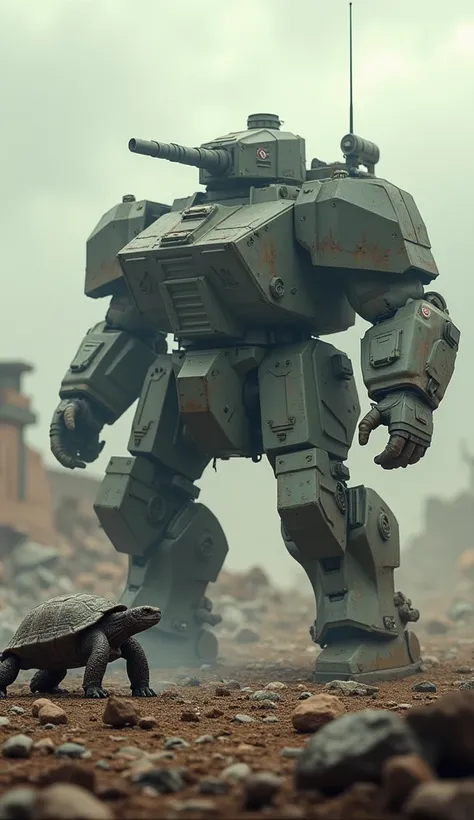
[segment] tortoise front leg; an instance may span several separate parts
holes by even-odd
[[[126,661],[127,674],[130,680],[132,696],[139,697],[152,697],[157,695],[150,687],[150,679],[148,662],[144,651],[141,645],[135,638],[131,637],[124,642],[120,647],[121,652]]]
[[[15,655],[8,655],[0,664],[0,698],[5,698],[7,694],[7,687],[15,682],[20,670],[20,661]]]
[[[83,679],[83,685],[84,693],[86,698],[108,698],[108,693],[102,686],[110,655],[110,644],[105,634],[100,630],[92,630],[85,635],[81,644],[81,649],[84,654],[88,656]]]

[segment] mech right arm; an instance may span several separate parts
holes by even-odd
[[[53,416],[50,429],[51,452],[62,465],[71,469],[85,467],[86,463],[96,460],[105,444],[98,439],[104,424],[113,424],[137,399],[146,374],[158,353],[167,352],[166,335],[156,331],[145,322],[136,311],[127,292],[124,280],[120,279],[114,284],[114,291],[105,320],[91,328],[84,338],[61,384],[59,393],[61,400]]]

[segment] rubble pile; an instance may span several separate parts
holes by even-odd
[[[16,544],[0,563],[0,648],[6,644],[27,612],[35,605],[54,596],[79,591],[102,595],[114,599],[120,597],[125,581],[127,569],[127,557],[116,552],[100,527],[89,505],[76,499],[65,498],[56,513],[57,540],[54,546],[45,546],[25,539]],[[245,656],[249,644],[257,643],[265,634],[267,643],[275,642],[285,647],[280,633],[288,635],[298,633],[299,642],[307,643],[309,627],[314,618],[314,605],[309,591],[284,593],[275,588],[262,569],[255,567],[244,573],[222,572],[217,583],[210,585],[208,594],[213,604],[213,611],[223,618],[217,628],[220,638],[229,639],[242,646]],[[285,648],[290,650],[296,646],[290,641]]]

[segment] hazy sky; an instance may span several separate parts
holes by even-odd
[[[197,171],[133,155],[126,150],[130,136],[196,145],[221,134],[244,127],[248,113],[268,110],[279,114],[288,129],[307,138],[307,158],[338,159],[340,139],[348,128],[347,2],[340,0],[251,0],[208,4],[185,0],[175,3],[159,0],[43,0],[37,3],[0,0],[0,132],[2,256],[1,358],[22,358],[36,363],[37,371],[27,384],[41,418],[39,426],[30,432],[29,442],[47,452],[49,419],[56,403],[59,383],[86,329],[102,318],[107,304],[83,296],[85,239],[101,216],[126,193],[166,202],[197,189]],[[354,0],[355,132],[379,145],[381,152],[378,173],[413,194],[428,228],[440,272],[437,284],[462,332],[462,347],[452,385],[435,419],[434,445],[420,465],[386,474],[371,463],[384,441],[380,431],[363,451],[356,443],[349,463],[353,482],[373,485],[399,516],[404,540],[418,528],[427,494],[452,494],[466,481],[459,455],[459,440],[465,436],[474,448],[473,416],[474,308],[473,259],[474,209],[474,12],[471,0],[453,0],[439,11],[429,0]],[[229,564],[240,568],[255,560],[258,550],[279,578],[294,567],[280,542],[274,480],[268,465],[233,461],[205,474],[202,497],[222,519],[232,548]],[[107,446],[100,461],[88,469],[99,475],[111,455],[125,452],[130,414],[107,433]],[[328,339],[348,351],[359,370],[359,340],[365,329],[362,321],[348,333]],[[360,379],[362,408],[369,406]]]

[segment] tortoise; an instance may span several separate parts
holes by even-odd
[[[7,687],[15,681],[20,670],[38,669],[30,683],[31,693],[63,694],[67,692],[58,687],[70,669],[85,667],[83,682],[84,695],[88,698],[105,698],[109,695],[102,685],[108,663],[122,657],[126,660],[127,672],[133,696],[140,697],[154,696],[155,692],[149,687],[149,668],[145,653],[138,641],[132,636],[159,623],[161,616],[161,609],[150,606],[140,606],[129,609],[123,604],[93,594],[78,593],[54,597],[38,605],[28,613],[0,657],[0,698],[6,697]]]

